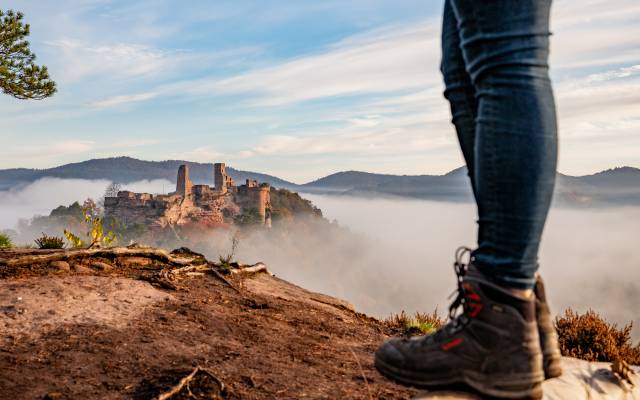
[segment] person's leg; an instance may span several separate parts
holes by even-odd
[[[446,87],[445,96],[449,101],[451,106],[452,120],[456,128],[461,148],[468,168],[475,197],[476,187],[474,179],[475,165],[475,142],[476,128],[475,119],[477,115],[478,105],[475,96],[475,88],[466,69],[460,44],[460,34],[458,30],[457,21],[451,5],[448,1],[444,12],[443,23],[442,46],[443,61],[441,67]],[[538,276],[535,292],[536,302],[536,316],[543,355],[545,378],[552,378],[561,375],[560,357],[557,335],[553,326],[552,319],[541,278]],[[479,240],[479,244],[487,239],[483,236]],[[553,171],[551,163],[549,163],[549,171]],[[553,155],[554,149],[550,148],[550,155]],[[482,252],[483,246],[475,254]],[[479,232],[486,232],[482,228]],[[551,99],[549,104],[553,104]]]
[[[557,152],[556,116],[553,95],[548,73],[550,0],[494,0],[490,1],[450,0],[458,25],[462,53],[476,93],[477,107],[474,162],[476,194],[479,218],[478,248],[472,254],[473,264],[484,274],[503,286],[521,289],[533,289],[538,262],[537,256],[542,232],[549,208],[555,181]]]
[[[443,21],[443,41],[456,41],[451,29],[458,31],[464,64],[475,94],[476,115],[467,83],[449,80],[446,95],[450,102],[465,158],[474,169],[473,178],[480,216],[479,243],[468,265],[463,262],[465,251],[457,253],[455,268],[458,279],[458,295],[451,307],[450,322],[431,335],[409,339],[399,338],[386,341],[375,353],[375,366],[384,375],[404,383],[428,386],[467,383],[485,395],[508,398],[541,398],[544,375],[536,315],[535,298],[516,295],[512,290],[532,288],[535,282],[536,256],[539,239],[549,205],[555,171],[556,144],[554,107],[546,69],[548,22],[548,3],[536,0],[446,0],[445,17]],[[452,79],[460,69],[455,54],[449,43],[443,43],[443,72]],[[463,310],[460,315],[454,315],[460,306]],[[470,142],[475,151],[469,154]],[[474,124],[475,133],[468,127]]]
[[[445,87],[444,97],[450,102],[452,121],[456,129],[459,143],[467,168],[473,192],[475,197],[475,162],[474,158],[476,126],[475,120],[478,106],[475,96],[475,90],[466,69],[460,45],[460,38],[457,26],[457,22],[450,1],[445,1],[443,16],[442,35],[441,39],[442,53],[441,71],[444,79]]]

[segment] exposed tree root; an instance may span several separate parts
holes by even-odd
[[[46,264],[55,261],[71,261],[94,257],[99,257],[111,259],[115,259],[119,257],[140,257],[149,259],[174,266],[183,266],[191,264],[196,258],[175,256],[162,249],[138,247],[130,248],[83,249],[63,249],[56,251],[49,251],[45,252],[31,251],[20,252],[12,251],[6,253],[7,257],[2,253],[0,253],[0,265],[11,267],[24,267],[41,264]]]
[[[197,366],[191,373],[180,380],[174,387],[158,396],[155,400],[168,400],[180,393],[181,391],[186,390],[188,397],[196,399],[198,398],[223,399],[227,397],[228,390],[220,379],[207,369]],[[199,397],[193,394],[190,385],[194,380],[194,379],[199,373],[203,374],[212,379],[215,383],[217,387],[215,388],[214,393],[207,393],[205,397]]]
[[[152,271],[151,275],[147,274],[140,275],[139,279],[147,281],[159,287],[170,290],[177,290],[181,289],[179,282],[182,277],[196,277],[211,274],[236,292],[241,293],[240,289],[224,275],[240,276],[261,273],[272,274],[263,262],[248,266],[243,266],[232,262],[232,268],[222,268],[218,264],[210,262],[201,254],[194,252],[187,248],[181,248],[168,252],[164,250],[136,245],[126,247],[86,249],[60,249],[54,250],[20,249],[4,250],[0,251],[0,272],[10,273],[23,268],[33,270],[50,267],[53,262],[64,262],[77,265],[83,265],[90,264],[93,259],[107,260],[120,268],[131,268]]]
[[[242,274],[265,273],[269,275],[273,276],[273,273],[271,273],[265,264],[260,262],[250,266],[242,266],[239,268],[229,270],[230,273],[235,275]]]

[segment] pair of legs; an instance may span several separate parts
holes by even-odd
[[[557,138],[555,106],[548,71],[550,0],[445,0],[442,35],[442,71],[446,87],[445,96],[450,102],[452,117],[469,174],[478,209],[479,225],[477,248],[472,253],[473,262],[478,270],[503,286],[527,290],[534,286],[540,240],[552,196],[556,172]]]
[[[542,380],[560,375],[558,344],[542,283],[536,276],[538,250],[553,191],[556,170],[557,144],[555,107],[548,71],[550,0],[445,0],[442,38],[443,56],[442,69],[446,87],[445,96],[450,102],[453,119],[470,176],[479,216],[478,243],[467,264],[463,260],[464,252],[459,252],[454,266],[458,279],[458,295],[451,307],[449,322],[435,333],[424,337],[390,339],[376,351],[375,364],[381,373],[401,382],[421,386],[432,386],[466,383],[486,395],[507,398],[542,398]]]

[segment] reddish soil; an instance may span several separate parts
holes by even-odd
[[[269,399],[343,399],[358,398],[393,399],[413,397],[419,391],[392,383],[377,373],[372,364],[372,354],[389,332],[383,323],[350,310],[348,305],[330,297],[311,293],[264,273],[232,281],[240,293],[212,274],[185,277],[177,291],[160,289],[138,279],[146,273],[139,269],[117,267],[108,271],[79,269],[84,272],[58,271],[47,265],[8,269],[0,266],[0,307],[0,393],[1,399],[151,399],[166,391],[198,366],[204,367],[227,386],[218,398]],[[194,397],[216,383],[212,378],[198,375],[193,383]],[[188,391],[171,398],[189,398]]]

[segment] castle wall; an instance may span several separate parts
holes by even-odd
[[[179,196],[164,196],[164,199],[159,199],[150,194],[144,193],[135,193],[127,191],[120,191],[117,197],[108,197],[104,199],[105,216],[113,218],[125,225],[137,224],[152,225],[158,225],[160,221],[172,204],[178,201]]]
[[[262,218],[263,223],[267,221],[268,213],[268,209],[270,209],[270,185],[264,184],[258,186],[250,183],[252,181],[247,181],[247,185],[240,186],[237,191],[236,198],[236,203],[238,203],[242,209],[249,209],[253,208],[257,209]]]

